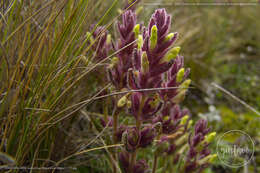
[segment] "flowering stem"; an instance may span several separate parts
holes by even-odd
[[[141,101],[140,106],[138,112],[138,114],[136,120],[136,125],[138,133],[139,133],[142,121],[141,123],[141,115],[145,100],[145,98],[143,95]]]
[[[136,123],[137,133],[139,134],[141,126],[142,121],[141,121],[140,117],[142,112],[143,105],[144,107],[145,98],[143,95],[141,101],[140,105],[136,119]],[[132,154],[130,165],[130,170],[132,170],[136,161],[137,149],[132,153]]]
[[[119,108],[115,107],[113,117],[113,143],[116,144],[117,137],[116,134],[118,126],[118,109]],[[115,147],[114,151],[115,149],[114,154],[114,158],[116,162],[117,160],[117,156],[116,154],[117,152]],[[116,173],[117,173],[117,170],[116,165],[113,165],[113,172]]]
[[[137,151],[134,151],[131,156],[130,164],[130,168],[129,168],[131,172],[133,172],[133,168],[136,161],[136,157]]]
[[[157,163],[158,157],[156,153],[154,155],[153,166],[152,173],[155,173],[157,167]],[[159,140],[161,135],[161,130],[160,132],[156,138],[156,140]]]
[[[154,155],[153,166],[152,173],[155,173],[157,166],[157,162],[158,158],[156,154]]]
[[[114,113],[113,122],[113,131],[114,133],[113,138],[113,142],[116,143],[116,135],[118,124],[118,115],[117,110],[115,114]]]

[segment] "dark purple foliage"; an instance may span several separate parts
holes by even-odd
[[[96,60],[100,61],[108,56],[110,50],[112,50],[112,46],[111,42],[108,41],[108,33],[105,29],[105,27],[99,26],[101,27],[97,27],[95,31],[93,32],[93,36],[92,34],[94,40],[97,39],[92,46],[92,50],[96,51],[95,52],[94,56]],[[93,25],[92,28],[94,27]]]

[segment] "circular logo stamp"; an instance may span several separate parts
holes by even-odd
[[[246,133],[244,131],[238,130],[231,130],[227,132],[226,132],[221,136],[218,138],[217,143],[217,154],[220,161],[227,166],[232,167],[241,167],[249,163],[254,153],[254,143],[250,136]]]

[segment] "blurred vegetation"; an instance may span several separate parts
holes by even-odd
[[[106,84],[102,83],[98,74],[94,72],[95,65],[91,60],[86,32],[91,30],[91,24],[104,25],[115,35],[115,21],[119,14],[118,9],[124,8],[124,1],[102,0],[90,0],[14,1],[0,1],[1,10],[0,23],[0,115],[0,151],[6,153],[12,157],[17,166],[42,167],[56,166],[57,162],[76,152],[105,145],[103,139],[107,133],[98,136],[102,130],[90,116],[101,116],[96,114],[103,109],[103,100],[92,102],[91,97],[99,93]],[[251,136],[255,143],[255,156],[248,169],[249,172],[260,172],[260,132],[259,116],[229,96],[212,86],[213,81],[259,111],[260,107],[260,31],[260,6],[189,6],[167,5],[167,3],[181,1],[160,0],[156,1],[156,5],[151,4],[152,0],[144,0],[136,6],[144,8],[139,14],[139,20],[146,22],[155,9],[163,7],[172,15],[172,24],[175,32],[179,32],[179,38],[176,44],[182,46],[181,54],[185,56],[186,66],[191,68],[191,78],[194,84],[185,101],[185,105],[191,110],[195,119],[199,116],[217,117],[216,119],[212,118],[211,127],[220,135],[229,130],[236,129],[243,130]],[[77,167],[79,172],[110,172],[109,150],[98,150],[68,159],[58,166],[71,167]],[[238,169],[231,169],[216,161],[215,165],[206,170],[206,172],[244,172],[243,167]],[[73,172],[72,168],[68,169],[67,172]]]

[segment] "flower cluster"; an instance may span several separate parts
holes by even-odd
[[[99,61],[107,57],[109,53],[110,50],[112,50],[111,36],[107,31],[106,32],[104,27],[101,26],[96,28],[92,35],[88,32],[87,35],[90,39],[89,39],[92,44],[92,49],[95,53],[94,56],[97,61]],[[94,28],[94,26],[91,27]]]
[[[185,172],[191,172],[196,170],[200,170],[200,171],[206,167],[207,167],[208,163],[212,161],[216,156],[215,154],[211,155],[208,146],[212,141],[216,134],[215,132],[209,133],[210,129],[208,128],[207,127],[207,121],[203,119],[201,119],[196,123],[195,128],[194,134],[193,136],[189,138],[189,149],[186,163],[185,168]]]
[[[118,154],[119,161],[123,172],[132,173],[144,173],[150,171],[149,166],[144,159],[140,159],[137,156],[139,150],[152,146],[154,154],[154,162],[152,170],[155,172],[157,164],[157,158],[163,155],[169,156],[173,156],[175,163],[179,161],[180,155],[188,151],[185,157],[185,161],[182,171],[187,172],[204,169],[214,157],[210,152],[208,146],[215,136],[215,132],[209,133],[206,120],[200,120],[195,124],[195,128],[192,127],[193,123],[191,119],[191,115],[188,109],[181,109],[180,104],[184,98],[191,81],[188,77],[190,70],[184,68],[184,58],[179,55],[180,47],[173,45],[177,38],[178,33],[170,33],[171,21],[171,16],[167,14],[165,9],[158,9],[152,16],[147,27],[137,24],[136,19],[136,15],[131,9],[122,14],[122,22],[117,25],[120,37],[116,44],[115,51],[119,52],[112,58],[111,63],[108,68],[109,79],[117,90],[129,90],[129,93],[117,99],[115,114],[126,109],[129,114],[133,117],[135,124],[130,125],[118,122],[118,116],[112,116],[108,118],[111,119],[109,126],[113,127],[114,132],[114,142],[122,141],[124,145],[124,149]],[[102,125],[106,125],[103,120]]]
[[[111,65],[109,69],[108,70],[109,74],[109,78],[110,80],[118,90],[123,89],[121,88],[126,88],[127,84],[127,75],[128,69],[132,67],[132,65],[131,60],[129,60],[135,47],[136,47],[136,44],[134,44],[135,39],[135,35],[133,31],[133,30],[136,24],[136,14],[131,10],[125,12],[122,16],[122,23],[117,22],[118,32],[119,30],[120,39],[117,41],[116,50],[120,52],[117,55],[117,57],[113,57]]]

